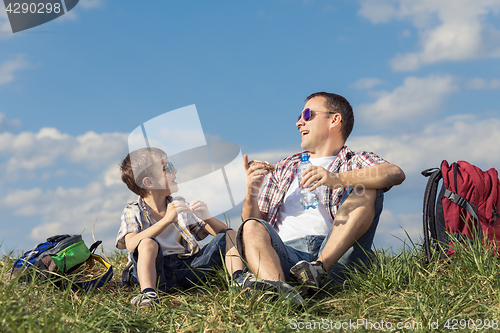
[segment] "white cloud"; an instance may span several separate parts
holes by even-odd
[[[361,0],[361,7],[359,14],[375,23],[387,23],[395,19],[399,20],[410,19],[419,32],[419,51],[409,53],[399,54],[391,60],[391,67],[397,71],[411,71],[426,65],[441,61],[460,61],[481,58],[495,58],[500,57],[500,42],[499,31],[487,24],[487,14],[497,15],[500,10],[500,2],[496,0],[444,0],[440,1],[428,0]]]
[[[40,189],[22,190],[14,191],[3,198],[3,208],[11,210],[13,216],[26,216],[42,220],[39,224],[28,230],[29,237],[33,240],[40,241],[54,234],[69,233],[79,233],[85,229],[86,235],[90,235],[97,217],[96,227],[94,231],[97,238],[113,239],[119,229],[121,213],[125,202],[136,197],[124,186],[105,187],[101,182],[95,181],[82,188],[58,188],[54,190],[44,191]],[[114,243],[109,243],[104,246],[109,249],[114,248]]]
[[[39,242],[52,235],[60,233],[79,233],[86,228],[85,238],[90,244],[92,227],[96,218],[98,219],[95,229],[96,238],[106,240],[105,248],[109,250],[114,248],[113,241],[120,224],[120,218],[125,202],[133,199],[137,196],[130,192],[125,185],[121,182],[118,165],[120,161],[127,153],[127,133],[100,133],[88,132],[79,136],[65,134],[54,128],[42,128],[38,133],[24,132],[17,134],[5,132],[0,134],[0,154],[6,157],[5,162],[0,165],[1,182],[15,185],[14,189],[4,185],[0,201],[0,208],[12,222],[18,220],[17,225],[23,228],[11,237],[19,237],[19,233],[28,234],[31,240]],[[62,186],[46,190],[43,186],[49,178],[54,183],[54,177],[66,177],[82,171],[71,170],[77,165],[82,165],[89,170],[90,181],[86,186],[66,188]],[[22,189],[17,186],[16,180],[26,180],[31,179],[32,188]],[[26,249],[31,243],[23,238],[22,243],[18,245],[20,249]],[[59,162],[62,158],[71,164],[62,168]],[[35,174],[38,169],[40,174]],[[2,225],[2,229],[8,227]]]
[[[273,164],[282,159],[293,154],[302,151],[300,150],[295,151],[289,150],[271,150],[269,151],[265,151],[250,153],[246,154],[249,156],[249,160],[255,160],[266,161]]]
[[[457,79],[449,75],[440,76],[432,75],[425,78],[407,77],[402,86],[395,89],[391,92],[384,91],[376,92],[378,98],[374,103],[368,104],[363,104],[357,107],[357,114],[362,122],[370,123],[374,126],[383,127],[389,127],[392,123],[411,120],[439,112],[443,103],[450,94],[458,89]]]
[[[70,152],[70,161],[77,163],[84,163],[90,166],[95,167],[106,164],[113,163],[118,163],[128,154],[126,142],[128,135],[124,133],[108,133],[98,134],[91,131],[75,138],[75,143]]]
[[[377,78],[362,78],[350,86],[352,87],[360,90],[369,89],[373,88],[373,87],[382,83],[383,83],[383,81]]]
[[[122,184],[120,168],[118,164],[118,163],[115,165],[110,166],[104,173],[103,175],[104,181],[105,186],[110,186],[118,184]]]
[[[21,122],[19,119],[15,119],[11,120],[7,119],[6,115],[2,113],[0,113],[0,132],[2,131],[6,131],[19,128],[21,126]]]
[[[496,79],[486,80],[482,78],[474,78],[469,80],[468,80],[466,84],[466,88],[474,90],[491,90],[500,89],[500,79]]]
[[[500,141],[500,118],[495,118],[480,120],[474,114],[453,116],[430,124],[421,131],[410,135],[391,136],[387,135],[351,137],[346,144],[353,150],[363,150],[375,152],[390,162],[400,166],[407,175],[416,175],[420,178],[420,172],[425,169],[439,166],[442,160],[454,161],[465,160],[484,168],[496,168],[500,171],[500,157],[498,145]]]
[[[412,35],[410,31],[408,30],[404,30],[401,34],[402,37],[410,37]]]
[[[29,66],[29,62],[25,58],[23,55],[17,55],[14,59],[8,60],[2,63],[0,67],[0,85],[8,83],[14,80],[16,71],[23,69]]]
[[[24,132],[16,135],[8,132],[0,133],[0,153],[7,156],[7,161],[0,165],[0,170],[4,170],[2,179],[16,180],[24,176],[27,171],[54,167],[60,158],[75,164],[81,164],[92,169],[119,163],[127,153],[127,134],[121,133],[106,133],[98,134],[91,131],[79,136],[73,136],[65,134],[54,128],[42,128],[38,133]]]
[[[422,238],[422,213],[410,213],[396,214],[388,209],[384,209],[381,214],[374,241],[374,246],[377,248],[381,248],[386,249],[391,246],[394,251],[402,248],[404,245],[412,247],[411,242],[415,243],[419,243]],[[407,238],[410,237],[411,241]]]

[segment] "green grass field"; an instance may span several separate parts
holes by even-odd
[[[315,331],[358,332],[378,331],[393,332],[490,332],[500,330],[500,280],[498,275],[500,264],[498,259],[477,243],[465,245],[458,249],[453,261],[441,264],[437,259],[426,265],[423,259],[423,253],[420,246],[412,246],[397,254],[380,251],[374,251],[378,262],[366,272],[353,271],[350,279],[342,285],[329,285],[307,300],[307,307],[300,308],[269,292],[250,295],[244,292],[237,292],[228,287],[228,276],[221,271],[216,271],[207,281],[192,289],[160,295],[161,306],[156,309],[136,309],[128,302],[139,292],[138,288],[119,288],[120,274],[126,262],[126,256],[122,253],[114,253],[109,258],[114,266],[115,275],[107,285],[99,290],[89,293],[73,291],[69,288],[59,288],[50,283],[29,283],[16,280],[8,281],[13,259],[5,257],[0,261],[0,332],[249,332]]]

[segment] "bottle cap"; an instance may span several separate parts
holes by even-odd
[[[302,153],[301,156],[301,160],[302,162],[307,161],[309,160],[309,156],[308,153]]]

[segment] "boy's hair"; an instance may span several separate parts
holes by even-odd
[[[160,149],[156,148],[140,148],[129,153],[122,162],[120,166],[122,180],[132,192],[142,197],[147,196],[148,191],[143,188],[143,182],[144,178],[153,176],[154,167],[158,165],[158,162],[167,155]]]

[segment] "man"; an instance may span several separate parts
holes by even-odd
[[[313,165],[305,170],[302,175],[303,179],[299,185],[296,175],[300,153],[279,161],[268,179],[260,196],[259,191],[269,171],[256,165],[248,166],[248,155],[244,157],[247,192],[242,213],[243,223],[238,231],[237,246],[241,256],[247,261],[252,274],[247,274],[240,284],[245,287],[273,285],[278,281],[282,283],[292,280],[303,285],[316,288],[320,287],[324,272],[337,279],[343,279],[344,268],[350,264],[366,263],[382,208],[383,192],[392,186],[400,184],[406,179],[403,170],[370,152],[352,152],[344,144],[352,130],[354,122],[352,108],[347,100],[340,95],[320,92],[309,96],[296,124],[302,138],[301,146],[310,156]],[[319,208],[304,210],[300,204],[300,189],[318,190]]]

